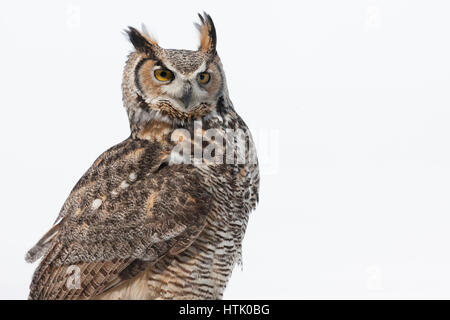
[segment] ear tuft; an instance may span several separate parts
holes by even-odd
[[[147,33],[145,28],[143,33],[132,27],[128,27],[128,29],[124,31],[127,34],[130,41],[133,45],[137,52],[140,52],[148,54],[153,54],[155,50],[158,46],[157,42],[150,37]]]
[[[211,18],[208,14],[204,12],[203,15],[199,14],[198,15],[202,24],[195,24],[200,33],[200,43],[199,50],[206,53],[215,54],[216,52],[216,46],[217,40],[215,27],[213,22]]]

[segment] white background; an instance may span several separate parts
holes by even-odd
[[[218,50],[226,70],[231,98],[256,138],[262,170],[260,205],[251,216],[243,248],[244,268],[236,268],[225,294],[225,299],[374,298],[450,298],[450,56],[450,4],[446,1],[262,1],[2,1],[0,5],[0,136],[1,252],[0,275],[0,298],[25,299],[34,266],[24,263],[24,254],[51,226],[70,190],[99,154],[129,136],[128,119],[122,106],[120,85],[124,63],[131,46],[121,32],[128,25],[139,26],[143,21],[164,47],[195,49],[198,44],[198,35],[192,24],[198,12],[205,10],[213,17],[218,32]]]

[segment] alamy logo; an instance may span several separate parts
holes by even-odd
[[[226,129],[226,130],[214,128],[203,130],[201,121],[194,122],[193,138],[190,130],[184,129],[178,129],[174,130],[171,136],[171,141],[176,143],[171,153],[170,163],[173,164],[224,164],[257,164],[257,159],[254,144],[250,132],[239,129]]]
[[[72,265],[67,268],[66,273],[69,276],[66,282],[66,286],[68,290],[76,289],[80,289],[81,287],[81,274],[80,269],[77,265]]]

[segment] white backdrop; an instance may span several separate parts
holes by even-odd
[[[364,298],[450,298],[450,124],[450,25],[448,1],[362,1],[180,1],[22,1],[0,2],[0,99],[0,162],[1,225],[0,298],[25,299],[34,266],[24,263],[24,254],[51,226],[70,190],[99,154],[129,136],[128,120],[122,107],[120,86],[123,65],[131,47],[121,32],[128,25],[139,26],[143,21],[164,47],[195,49],[198,43],[198,35],[192,24],[198,12],[205,10],[213,17],[218,32],[218,50],[226,70],[231,98],[256,138],[262,170],[260,205],[251,216],[243,248],[244,270],[236,267],[224,299]]]

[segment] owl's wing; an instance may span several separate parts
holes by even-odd
[[[49,231],[27,255],[26,260],[31,262],[45,255],[34,275],[30,290],[30,299],[87,299],[95,297],[125,280],[136,275],[165,255],[175,255],[188,248],[204,228],[210,205],[211,195],[200,179],[200,175],[192,165],[164,165],[168,154],[161,146],[145,141],[139,141],[130,139],[105,152],[86,173],[77,184],[62,208],[58,223]]]

